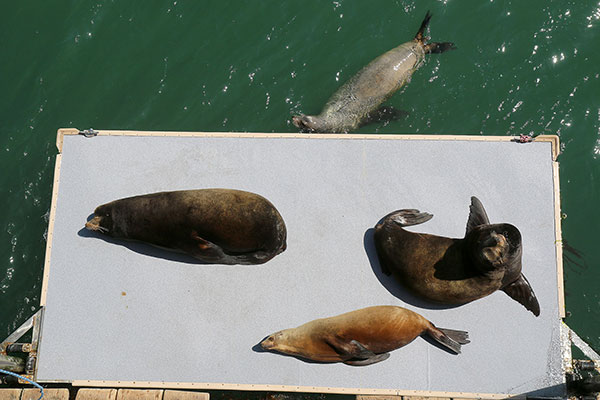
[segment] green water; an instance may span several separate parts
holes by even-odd
[[[559,134],[561,139],[560,172],[564,238],[574,250],[565,252],[567,323],[599,352],[600,348],[600,295],[598,290],[600,250],[596,237],[600,223],[600,74],[600,4],[596,1],[337,1],[177,1],[166,2],[144,1],[39,1],[1,2],[0,11],[0,188],[3,200],[0,217],[0,340],[28,318],[39,304],[48,214],[50,207],[57,127],[148,130],[295,132],[289,117],[296,112],[317,113],[336,88],[375,56],[413,37],[428,9],[433,13],[429,32],[434,41],[454,41],[459,50],[432,56],[414,75],[409,85],[387,102],[410,114],[397,122],[360,128],[360,132],[494,135]],[[111,159],[97,158],[97,167],[90,174],[102,173],[103,164]],[[536,207],[536,204],[514,204],[510,207]]]

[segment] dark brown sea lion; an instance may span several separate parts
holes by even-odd
[[[428,11],[413,41],[402,44],[378,57],[372,61],[335,92],[328,101],[319,115],[309,116],[305,115],[293,116],[292,121],[297,127],[309,132],[346,132],[356,129],[361,125],[370,121],[394,118],[398,116],[399,112],[391,107],[378,107],[405,84],[409,82],[413,73],[423,62],[425,55],[431,53],[440,53],[455,48],[454,44],[449,42],[425,44],[428,39],[424,36],[424,32],[430,21],[431,15]]]
[[[431,214],[423,213],[413,209],[395,211],[385,217],[375,228],[374,240],[382,269],[387,275],[393,274],[402,284],[417,296],[430,301],[446,304],[463,304],[483,297],[501,289],[537,316],[540,312],[539,303],[528,281],[522,273],[521,257],[522,253],[521,234],[515,226],[505,223],[491,225],[481,202],[472,196],[466,234],[463,240],[407,231],[403,227],[423,223],[432,218]]]
[[[332,317],[314,320],[298,327],[279,331],[265,338],[260,344],[262,348],[318,362],[342,362],[346,364],[358,366],[373,364],[389,358],[388,352],[404,346],[419,336],[426,334],[454,353],[460,353],[461,345],[468,343],[468,332],[437,328],[430,322],[419,314],[398,306],[372,306]]]
[[[183,252],[208,263],[225,264],[260,264],[266,262],[286,249],[286,229],[283,219],[275,207],[268,200],[257,194],[238,190],[224,189],[202,189],[155,193],[121,199],[100,206],[95,209],[93,218],[84,225],[87,229],[98,231],[115,238],[145,242],[163,248]]]

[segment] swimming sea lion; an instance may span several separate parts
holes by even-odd
[[[437,328],[429,321],[420,315],[407,309],[396,306],[372,306],[332,317],[314,320],[298,327],[279,331],[265,338],[260,344],[261,348],[320,362],[340,362],[356,366],[373,364],[389,358],[388,352],[404,346],[412,341],[418,336],[426,334],[454,353],[459,354],[462,344],[469,343],[468,332]]]
[[[362,124],[371,121],[399,115],[398,111],[390,107],[377,108],[406,83],[408,83],[413,73],[422,63],[426,54],[433,53],[440,53],[455,48],[454,43],[446,42],[425,44],[428,39],[424,35],[424,31],[429,23],[431,15],[428,11],[413,41],[404,43],[376,58],[363,68],[332,95],[319,115],[312,116],[302,115],[292,117],[293,124],[304,131],[315,132],[346,132],[356,129]]]
[[[522,267],[521,260],[522,253],[521,234],[515,226],[505,223],[491,225],[481,202],[475,197],[471,197],[470,213],[467,224],[466,234],[463,240],[407,231],[403,227],[423,223],[432,218],[431,214],[423,213],[413,209],[395,211],[385,217],[375,228],[374,241],[383,272],[388,275],[392,273],[403,285],[416,295],[430,301],[446,304],[463,304],[484,297],[498,290],[502,290],[515,300],[522,304],[536,316],[540,313],[539,303],[529,283],[521,271]]]
[[[286,249],[286,229],[283,219],[275,207],[268,200],[256,194],[239,190],[223,189],[202,189],[155,193],[121,199],[97,207],[94,212],[94,217],[84,225],[88,229],[101,232],[115,238],[145,242],[163,248],[183,252],[208,263],[227,264],[263,264]]]

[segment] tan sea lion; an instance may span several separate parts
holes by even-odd
[[[227,189],[201,189],[154,193],[117,200],[100,206],[95,209],[93,218],[84,225],[88,229],[100,232],[115,238],[145,242],[159,247],[186,253],[205,262],[220,264],[260,264],[266,262],[286,249],[286,227],[281,215],[271,203],[260,195],[244,191]]]
[[[486,296],[498,290],[502,290],[529,310],[538,317],[540,312],[539,303],[529,283],[521,271],[522,244],[520,231],[510,223],[491,224],[481,202],[472,196],[466,234],[463,240],[407,231],[403,227],[423,223],[432,218],[431,214],[423,213],[413,209],[399,210],[387,215],[375,228],[374,239],[377,252],[383,272],[388,275],[393,274],[398,281],[417,296],[429,301],[446,304],[463,304]]]
[[[378,107],[405,84],[409,82],[413,73],[423,62],[425,55],[431,53],[439,53],[456,48],[452,42],[436,42],[427,44],[424,32],[429,23],[432,14],[428,11],[414,39],[386,52],[369,63],[334,93],[328,101],[319,115],[308,116],[308,115],[293,116],[292,121],[296,127],[309,132],[348,132],[357,128],[361,125],[371,121],[394,118],[401,114],[391,107]]]
[[[387,359],[391,351],[406,345],[421,335],[427,335],[454,353],[459,354],[462,344],[469,343],[468,332],[437,328],[430,322],[419,314],[398,306],[373,306],[331,317],[314,320],[298,327],[279,331],[265,338],[260,344],[262,348],[318,362],[342,362],[346,364],[358,366],[373,364]]]

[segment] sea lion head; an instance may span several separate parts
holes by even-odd
[[[109,203],[99,206],[95,209],[93,218],[86,223],[85,226],[88,230],[97,231],[108,235],[113,236],[114,232],[113,225],[112,212],[112,208]]]
[[[299,128],[303,131],[310,132],[315,132],[318,128],[318,122],[314,116],[301,115],[299,116],[293,116],[292,121],[295,126]]]
[[[483,273],[506,268],[521,270],[521,235],[518,229],[514,226],[510,224],[494,224],[492,225],[482,225],[477,227],[469,234],[472,247],[472,255],[474,259],[476,267]]]
[[[289,328],[272,334],[260,342],[260,346],[265,350],[276,351],[289,354],[295,352],[294,348],[290,346],[289,339],[290,337],[289,332]]]

